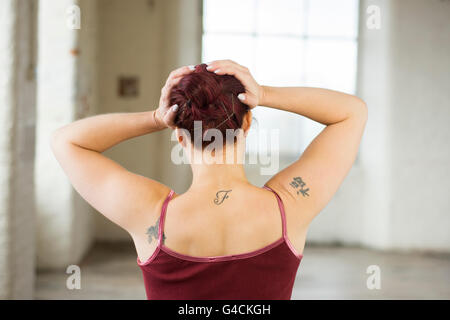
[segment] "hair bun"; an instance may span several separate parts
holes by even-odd
[[[191,135],[191,141],[194,142],[194,121],[202,121],[202,138],[207,129],[215,128],[221,131],[224,138],[227,129],[237,129],[241,128],[244,115],[248,112],[249,108],[246,104],[242,103],[236,96],[240,93],[245,92],[245,89],[241,82],[232,75],[218,75],[206,69],[206,64],[201,64],[196,66],[194,71],[184,76],[176,86],[172,90],[169,95],[170,105],[177,104],[184,107],[180,108],[175,119],[175,126],[188,130]],[[203,146],[211,143],[203,141]]]

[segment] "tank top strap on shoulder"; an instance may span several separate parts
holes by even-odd
[[[169,202],[172,198],[175,192],[172,188],[169,193],[163,203],[160,216],[158,230],[158,245],[159,247],[162,243],[164,224],[166,215],[167,207]]]
[[[282,222],[282,230],[283,238],[287,239],[287,234],[286,217],[285,212],[284,205],[280,197],[276,191],[266,185],[265,185],[262,187],[270,191],[275,194],[278,204],[281,216]]]

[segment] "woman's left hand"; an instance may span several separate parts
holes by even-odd
[[[159,105],[155,112],[155,117],[157,122],[163,127],[169,127],[173,129],[175,128],[174,121],[176,114],[177,109],[178,111],[178,105],[169,106],[169,95],[172,89],[182,78],[182,77],[196,69],[194,66],[185,66],[175,70],[170,73],[168,78],[164,86],[161,91],[161,95]]]

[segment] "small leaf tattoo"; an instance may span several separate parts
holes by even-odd
[[[156,225],[151,226],[147,229],[146,233],[148,236],[148,242],[151,243],[153,237],[156,241],[158,238],[158,230],[160,218],[158,218],[155,224]],[[163,233],[162,241],[164,242],[166,238],[165,234]]]

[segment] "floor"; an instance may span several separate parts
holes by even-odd
[[[388,253],[359,248],[337,247],[324,247],[308,246],[305,250],[303,259],[300,266],[293,292],[292,299],[450,299],[450,255],[415,253]],[[146,299],[141,272],[136,263],[135,251],[131,244],[96,244],[81,264],[81,289],[67,290],[66,281],[69,276],[65,271],[37,272],[36,299]],[[370,265],[378,265],[380,272],[380,289],[367,289],[367,279],[372,275],[365,272]]]

